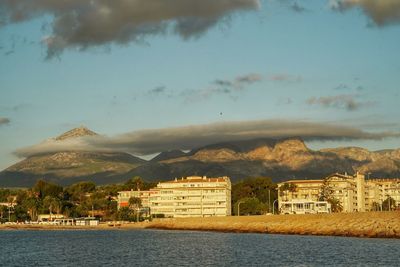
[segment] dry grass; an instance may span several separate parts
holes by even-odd
[[[106,224],[101,224],[98,226],[63,226],[39,225],[0,225],[0,230],[14,229],[29,230],[119,230],[142,229],[147,228],[177,230],[198,230],[209,231],[232,232],[262,233],[281,234],[317,235],[338,236],[370,237],[393,238],[400,238],[400,212],[365,212],[363,213],[340,213],[334,214],[300,215],[250,216],[232,217],[186,218],[164,219],[159,219],[149,222],[123,224],[117,227],[111,227]]]
[[[249,232],[262,233],[285,234],[314,235],[344,236],[371,237],[400,238],[400,212],[367,212],[363,213],[352,213],[305,215],[291,215],[257,216],[223,217],[166,219],[154,221],[147,226],[147,228],[187,230],[201,230],[212,231],[235,232]]]

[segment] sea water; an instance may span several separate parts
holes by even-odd
[[[281,235],[179,231],[147,230],[79,230],[48,231],[0,231],[0,266],[7,266],[400,266],[400,239],[373,239],[361,238]]]

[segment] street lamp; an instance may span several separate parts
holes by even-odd
[[[274,199],[273,206],[273,214],[275,214],[275,202],[279,200],[277,198],[275,201]]]
[[[271,206],[270,203],[271,205],[270,200],[270,189],[268,189],[268,210],[269,214],[271,210]]]
[[[237,216],[240,216],[240,204],[244,203],[242,202],[244,201],[239,201],[238,204],[238,212]]]

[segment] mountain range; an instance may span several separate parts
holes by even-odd
[[[106,184],[123,182],[135,176],[140,176],[147,181],[159,181],[192,175],[207,176],[230,176],[233,182],[249,177],[261,176],[270,177],[276,182],[291,179],[302,179],[321,178],[335,172],[344,172],[353,173],[357,171],[371,175],[371,177],[388,178],[400,176],[400,149],[376,151],[370,151],[364,148],[352,147],[333,148],[318,150],[310,150],[300,138],[288,138],[283,140],[259,139],[213,144],[193,149],[187,152],[176,150],[162,152],[151,160],[147,161],[127,153],[119,152],[64,151],[30,156],[0,172],[0,186],[7,187],[26,187],[31,186],[39,179],[44,179],[62,185],[68,185],[81,181],[92,181],[98,184]],[[71,130],[53,139],[59,141],[80,137],[98,135],[85,127],[79,127]]]

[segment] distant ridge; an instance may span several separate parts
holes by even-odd
[[[152,162],[156,162],[173,159],[185,156],[186,154],[186,153],[180,150],[172,150],[168,151],[162,152],[156,156],[153,159],[149,160]]]
[[[45,179],[61,185],[67,185],[81,181],[92,181],[98,184],[117,183],[129,179],[131,170],[141,165],[146,163],[146,161],[127,153],[119,152],[62,151],[54,153],[49,153],[31,156],[9,167],[0,173],[0,186],[13,187],[27,187],[31,186],[39,179]],[[96,136],[98,134],[85,127],[82,126],[68,131],[53,139],[59,141],[89,136]]]
[[[323,149],[318,151],[309,149],[302,139],[294,137],[279,140],[271,139],[257,139],[234,142],[223,142],[196,148],[187,153],[180,150],[174,150],[162,152],[151,160],[147,161],[124,152],[59,152],[32,156],[0,172],[0,186],[17,187],[24,187],[33,185],[37,179],[43,178],[64,185],[86,180],[101,184],[124,182],[134,176],[140,176],[148,181],[158,181],[193,175],[205,176],[229,176],[233,182],[249,177],[265,176],[270,177],[277,182],[288,179],[306,179],[321,178],[333,173],[353,173],[357,171],[367,174],[372,178],[400,178],[400,149],[373,151],[357,147],[347,147]],[[86,127],[79,127],[62,134],[54,139],[61,140],[98,135]]]

